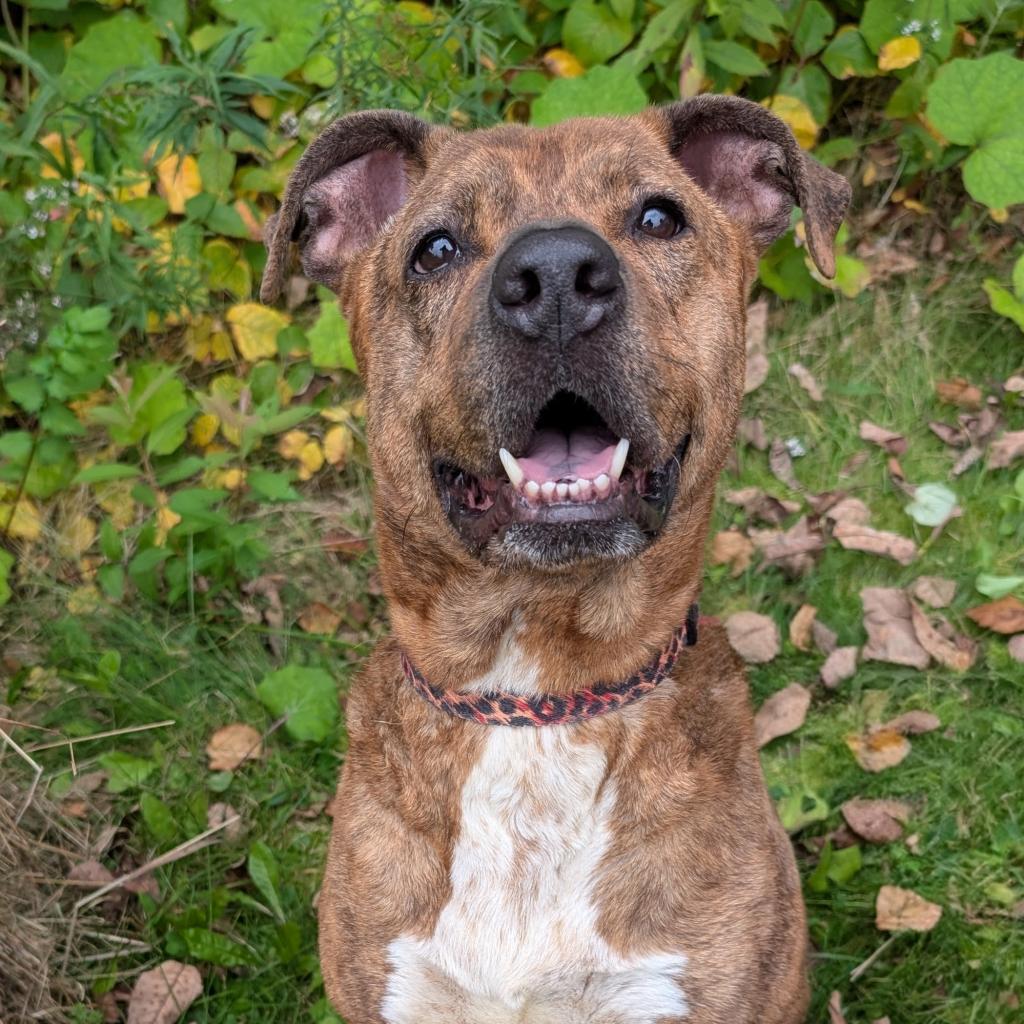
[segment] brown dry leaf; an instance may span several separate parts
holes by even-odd
[[[948,446],[958,448],[966,447],[969,443],[969,438],[964,430],[939,421],[930,421],[928,425],[930,430]]]
[[[917,709],[903,713],[895,718],[877,727],[878,730],[893,731],[905,736],[910,735],[919,735],[934,731],[941,727],[941,720],[931,712]]]
[[[939,663],[958,672],[963,672],[973,665],[977,655],[977,646],[966,637],[955,635],[953,640],[949,640],[933,626],[929,618],[915,603],[911,601],[911,616],[915,634],[922,647]]]
[[[797,683],[791,683],[782,690],[777,692],[767,699],[757,712],[754,719],[755,742],[759,749],[772,740],[795,731],[804,723],[811,700],[811,695],[809,690]]]
[[[222,802],[216,802],[209,806],[207,812],[207,828],[215,828],[223,826],[222,833],[227,841],[233,841],[241,835],[243,826],[237,810],[230,804]],[[231,823],[225,825],[225,821]]]
[[[987,469],[1006,468],[1018,459],[1024,457],[1024,430],[1004,432],[998,439],[991,443],[988,452]]]
[[[67,874],[67,880],[83,887],[92,888],[98,888],[114,880],[114,876],[110,870],[96,860],[86,860],[71,867]]]
[[[849,523],[838,523],[832,534],[846,550],[855,550],[891,558],[905,566],[910,564],[917,557],[917,546],[911,539],[888,531],[882,531],[866,526]]]
[[[927,667],[931,657],[918,641],[912,625],[910,600],[902,590],[895,588],[865,588],[860,592],[864,610],[864,625],[869,637],[862,656],[868,660],[878,660],[923,669]]]
[[[845,646],[836,648],[830,652],[820,670],[820,677],[824,686],[829,689],[835,689],[844,681],[852,677],[856,671],[859,649],[855,646]]]
[[[816,619],[812,626],[812,634],[815,646],[820,653],[826,656],[830,654],[837,648],[838,638],[837,633],[819,620]]]
[[[974,409],[980,407],[983,397],[980,388],[969,383],[965,378],[959,377],[946,381],[937,381],[935,386],[936,394],[940,400],[963,408]]]
[[[956,461],[951,470],[952,477],[959,477],[981,459],[984,454],[983,449],[974,445],[970,445]]]
[[[768,375],[769,364],[766,352],[766,341],[768,310],[768,303],[766,299],[760,299],[748,307],[746,329],[746,372],[744,394],[748,394],[760,387]]]
[[[759,418],[741,418],[738,425],[738,436],[740,440],[760,451],[767,450],[768,442],[763,421]]]
[[[83,773],[76,776],[64,794],[64,799],[75,799],[93,793],[105,782],[108,776],[106,771],[99,770],[94,772]]]
[[[930,902],[911,890],[885,885],[879,891],[876,902],[876,927],[883,931],[897,931],[910,930],[920,932],[927,932],[933,929],[941,918],[942,912],[941,906]]]
[[[840,478],[847,478],[855,474],[869,459],[869,455],[867,451],[860,450],[854,453],[843,465],[840,469],[838,474]]]
[[[910,588],[911,595],[933,608],[943,608],[948,606],[955,596],[956,582],[948,578],[933,576],[920,576]]]
[[[321,542],[323,547],[343,560],[351,560],[366,552],[369,548],[370,542],[367,537],[356,535],[344,529],[338,529],[325,534]]]
[[[791,642],[798,650],[809,651],[812,643],[812,632],[817,610],[814,606],[805,603],[798,610],[791,621],[789,627],[789,637]]]
[[[1002,422],[998,407],[986,406],[978,412],[970,413],[963,413],[958,416],[959,424],[974,446],[983,447]]]
[[[825,518],[835,524],[844,523],[857,526],[867,525],[871,518],[871,511],[864,502],[856,498],[849,497],[841,500],[833,505],[825,511]]]
[[[748,663],[760,664],[769,662],[779,654],[781,646],[778,628],[771,618],[754,612],[744,611],[733,614],[726,619],[725,626],[730,644],[737,653]]]
[[[829,1024],[848,1024],[842,1011],[841,1004],[841,997],[839,991],[832,991],[828,1004],[829,1018]]]
[[[255,760],[263,757],[263,747],[261,735],[258,730],[244,723],[233,723],[218,729],[212,736],[207,745],[208,766],[211,771],[235,771],[245,760]]]
[[[792,456],[785,442],[777,438],[772,441],[769,453],[769,468],[777,480],[796,492],[802,492],[803,488],[794,473]]]
[[[342,615],[327,605],[321,602],[313,602],[301,611],[298,620],[301,629],[308,633],[331,636],[336,632],[342,621]]]
[[[858,835],[869,842],[878,844],[899,841],[903,835],[902,825],[908,821],[912,814],[913,809],[910,805],[901,801],[886,799],[853,799],[842,804],[840,809],[849,827]]]
[[[867,771],[876,773],[899,764],[910,753],[911,747],[910,742],[900,733],[890,729],[875,729],[865,734],[855,734],[847,737],[846,742],[859,765]]]
[[[739,576],[749,567],[755,548],[754,544],[739,530],[732,529],[720,532],[713,538],[711,560],[714,565],[729,565],[732,577]]]
[[[982,628],[1003,634],[1012,634],[1024,631],[1024,602],[1011,594],[1000,599],[974,607],[967,612],[968,617]]]
[[[826,540],[820,530],[811,526],[807,516],[802,516],[795,524],[783,533],[760,539],[754,537],[755,544],[760,548],[764,561],[778,565],[794,576],[800,576],[814,565],[811,555],[824,549]]]
[[[1005,391],[1016,394],[1024,394],[1024,374],[1014,374],[1005,381],[1003,385]]]
[[[1020,663],[1024,663],[1024,634],[1019,634],[1012,637],[1008,643],[1008,652],[1011,658]]]
[[[821,388],[813,374],[801,363],[797,362],[789,366],[788,371],[797,381],[799,385],[803,388],[812,400],[816,402],[821,402],[824,398]]]
[[[132,990],[128,1007],[127,1024],[175,1024],[185,1013],[194,1000],[202,993],[202,977],[195,966],[168,959],[154,968],[140,974]]]
[[[859,430],[859,435],[861,439],[877,445],[892,455],[902,455],[907,449],[907,442],[905,436],[865,420],[860,423]]]

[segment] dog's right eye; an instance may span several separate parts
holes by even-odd
[[[439,232],[428,236],[419,243],[413,257],[412,267],[415,273],[426,275],[433,273],[452,263],[459,254],[458,245],[451,236],[443,232]]]

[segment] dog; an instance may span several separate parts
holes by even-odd
[[[279,296],[296,245],[305,275],[338,293],[365,388],[380,569],[393,627],[351,688],[347,705],[348,742],[318,910],[322,972],[328,997],[350,1024],[793,1024],[805,1018],[808,996],[805,920],[796,861],[763,784],[744,673],[718,625],[696,617],[704,548],[717,477],[731,449],[743,394],[746,302],[762,251],[789,227],[794,204],[802,209],[806,248],[822,275],[834,274],[833,242],[851,196],[847,182],[803,152],[784,123],[763,107],[736,97],[703,96],[627,117],[580,119],[541,129],[514,124],[461,133],[394,111],[355,112],[333,123],[305,150],[269,228],[262,300]]]

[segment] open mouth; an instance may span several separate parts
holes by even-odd
[[[564,537],[556,542],[556,534],[572,533],[576,539],[577,558],[587,554],[586,546],[610,547],[600,543],[602,533],[627,530],[642,544],[658,536],[675,495],[680,465],[690,438],[687,434],[666,464],[649,468],[632,463],[629,438],[617,437],[597,411],[583,397],[560,391],[544,406],[525,449],[515,454],[502,447],[498,453],[502,471],[492,476],[474,475],[447,460],[438,460],[434,466],[442,503],[452,524],[469,547],[477,552],[494,539],[505,542],[510,531],[521,537],[525,529],[548,536],[564,553]]]

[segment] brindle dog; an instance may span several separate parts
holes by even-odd
[[[321,958],[327,994],[351,1024],[668,1024],[797,1024],[807,1011],[805,927],[796,863],[762,783],[744,675],[718,627],[710,622],[640,700],[614,686],[660,654],[696,600],[716,480],[732,444],[743,391],[745,307],[760,253],[789,226],[792,205],[801,207],[808,251],[822,274],[833,273],[832,243],[849,201],[848,183],[801,152],[786,125],[760,106],[732,97],[702,97],[626,118],[577,120],[541,130],[512,124],[463,134],[388,110],[353,114],[334,123],[311,145],[295,169],[269,236],[263,300],[276,299],[296,242],[305,273],[339,293],[365,385],[380,561],[395,636],[379,645],[348,697],[349,749],[341,779],[319,913]],[[607,691],[627,705],[594,717],[564,715]],[[531,707],[547,724],[500,711]]]

